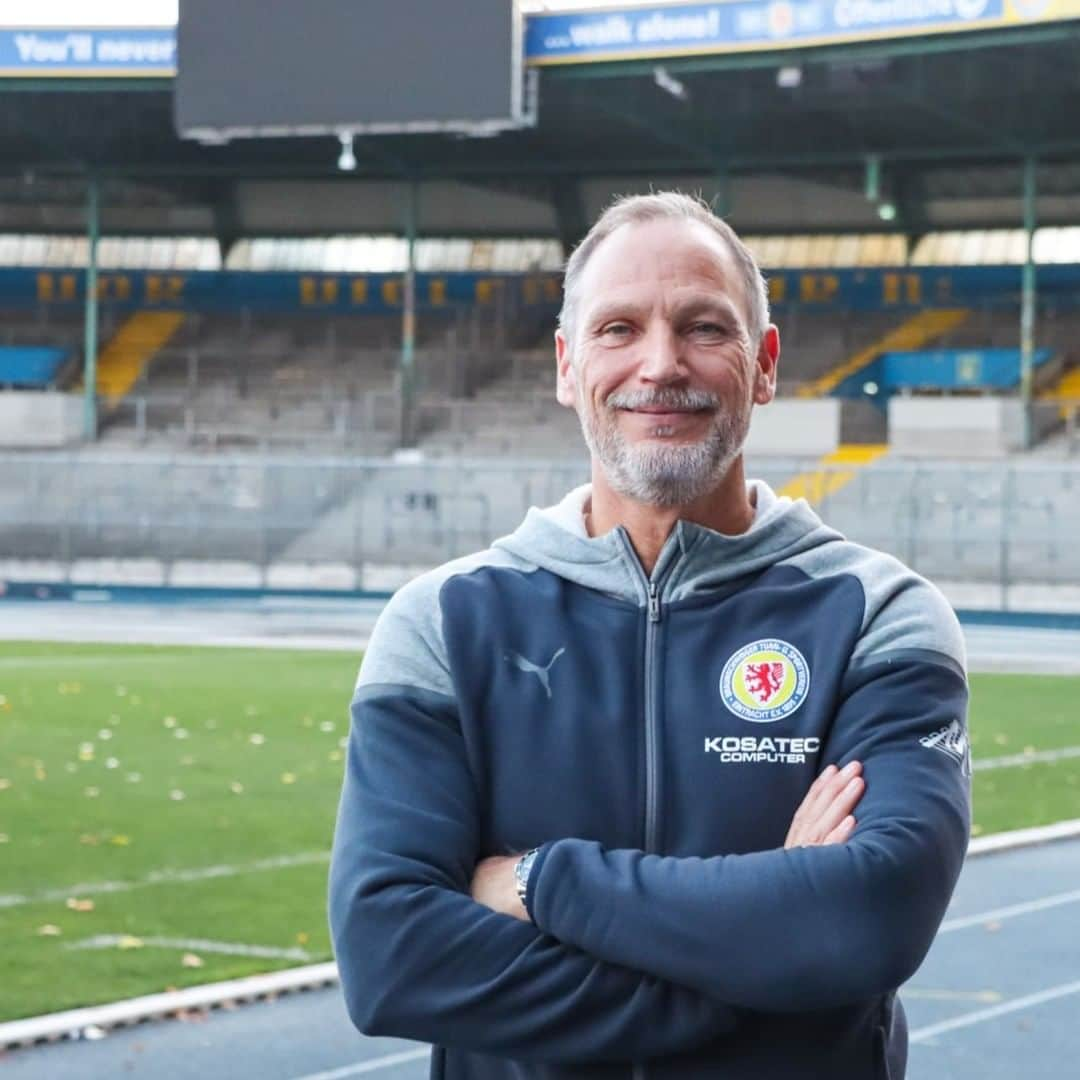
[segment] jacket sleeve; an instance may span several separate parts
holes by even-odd
[[[363,675],[352,705],[352,729],[331,865],[329,912],[333,941],[348,1009],[354,1024],[366,1034],[398,1036],[515,1058],[554,1062],[639,1060],[688,1050],[725,1034],[735,1026],[735,1011],[660,978],[598,960],[539,931],[534,925],[490,911],[470,898],[469,889],[478,854],[478,810],[453,696],[411,685],[364,682]],[[364,669],[379,643],[373,638]],[[376,657],[375,670],[388,670]]]
[[[705,858],[670,858],[629,850],[609,851],[585,840],[559,840],[543,847],[530,874],[528,908],[541,929],[597,958],[643,970],[740,1007],[776,1011],[834,1007],[894,990],[916,970],[930,947],[959,875],[969,833],[969,773],[965,721],[967,692],[961,657],[913,647],[873,652],[850,666],[821,765],[861,760],[867,786],[856,812],[859,826],[846,844]]]

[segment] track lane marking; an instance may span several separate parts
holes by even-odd
[[[957,1017],[918,1029],[911,1033],[909,1041],[913,1043],[924,1042],[946,1033],[971,1026],[1080,992],[1080,979],[1018,998],[992,1007],[964,1014]]]
[[[425,1048],[418,1050],[406,1051],[381,1057],[353,1065],[316,1073],[303,1075],[295,1080],[338,1080],[391,1067],[395,1065],[424,1058],[430,1055],[430,1048]]]
[[[972,915],[945,920],[939,928],[939,934],[972,927],[991,922],[997,922],[1013,917],[1080,901],[1080,889],[1069,892],[1052,895],[1030,901],[1015,904]]]

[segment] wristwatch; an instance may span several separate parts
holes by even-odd
[[[522,906],[527,909],[526,900],[529,874],[540,848],[535,848],[522,855],[515,865],[514,872],[517,894]]]

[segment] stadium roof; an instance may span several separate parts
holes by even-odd
[[[739,227],[755,231],[880,230],[883,224],[865,195],[868,162],[880,163],[880,190],[899,210],[890,227],[914,234],[933,228],[1015,226],[1020,222],[1021,161],[1029,156],[1039,159],[1039,224],[1080,221],[1080,21],[920,38],[781,51],[682,57],[657,61],[569,64],[540,70],[537,127],[483,139],[438,134],[358,137],[356,172],[340,173],[335,138],[247,140],[216,147],[181,141],[173,131],[171,86],[159,80],[19,80],[1,86],[0,230],[62,231],[77,227],[87,174],[104,177],[112,231],[144,231],[155,216],[167,224],[157,232],[204,231],[232,237],[251,233],[347,232],[400,229],[402,179],[436,186],[451,209],[422,215],[421,228],[427,232],[556,235],[570,243],[612,191],[675,184],[717,197]]]

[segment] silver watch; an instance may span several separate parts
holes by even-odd
[[[515,865],[514,871],[517,893],[522,906],[526,908],[526,899],[529,875],[540,848],[535,848],[522,855]]]

